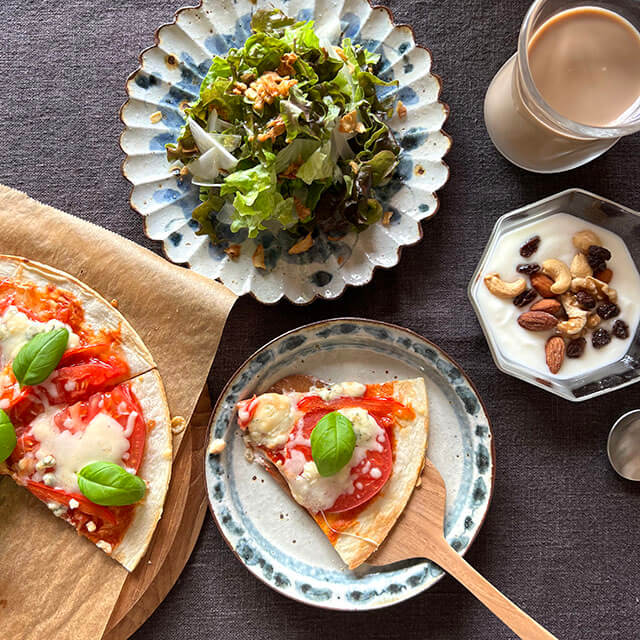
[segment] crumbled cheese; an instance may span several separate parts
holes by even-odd
[[[67,512],[67,506],[52,501],[47,503],[47,506],[52,512],[55,516],[60,517]]]
[[[101,540],[100,540],[96,542],[96,546],[105,552],[105,553],[109,554],[111,553],[113,548],[111,544],[105,541]]]
[[[79,492],[76,473],[87,464],[97,461],[105,461],[120,464],[124,454],[129,450],[130,445],[127,435],[129,424],[125,430],[114,418],[106,414],[99,413],[83,428],[75,431],[67,429],[60,430],[53,419],[61,407],[51,407],[32,421],[31,435],[41,444],[35,453],[37,460],[44,460],[48,455],[56,459],[56,465],[52,471],[44,474],[42,479],[47,485],[47,477],[52,486],[60,487],[69,492]]]
[[[45,469],[55,467],[56,463],[55,457],[51,455],[47,455],[36,463],[35,468],[38,471],[42,471]]]
[[[2,352],[3,363],[13,360],[22,347],[32,338],[36,335],[60,328],[66,328],[69,334],[67,349],[77,347],[80,339],[69,326],[56,319],[45,322],[34,321],[25,314],[17,309],[14,305],[10,305],[5,310],[0,319],[0,348]]]
[[[226,443],[224,439],[216,438],[211,441],[211,442],[208,450],[209,454],[216,455],[221,453],[226,447]]]
[[[92,521],[88,521],[85,526],[86,526],[86,529],[90,532],[94,532],[96,529],[96,524]]]
[[[356,382],[344,382],[325,387],[312,387],[309,392],[311,394],[318,395],[325,401],[329,401],[341,397],[362,397],[366,391],[366,385]]]
[[[69,505],[68,505],[70,509],[75,509],[79,507],[80,505],[80,503],[76,500],[72,498],[69,502]]]
[[[254,412],[247,426],[249,437],[254,444],[268,448],[273,449],[282,447],[287,441],[294,424],[292,413],[295,410],[289,397],[285,395],[270,393],[266,393],[257,398]]]

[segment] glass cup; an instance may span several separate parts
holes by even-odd
[[[485,97],[484,114],[487,130],[495,146],[504,157],[521,168],[540,173],[552,173],[564,171],[586,164],[613,146],[621,137],[640,130],[640,99],[616,121],[606,126],[591,126],[570,120],[553,109],[544,99],[534,83],[528,59],[529,45],[538,28],[554,15],[569,9],[592,7],[607,9],[626,19],[635,28],[640,31],[640,2],[633,0],[596,1],[536,0],[531,6],[521,26],[517,52],[503,66],[492,80]]]

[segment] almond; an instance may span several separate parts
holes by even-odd
[[[595,278],[601,281],[606,283],[610,283],[613,276],[613,273],[611,269],[608,268],[602,271],[601,271],[594,275]]]
[[[522,314],[518,317],[518,323],[525,329],[531,331],[543,331],[553,329],[558,323],[558,319],[549,313],[541,311],[529,311]]]
[[[561,367],[565,356],[565,342],[560,336],[550,337],[545,346],[546,363],[549,369],[552,374],[557,374]]]
[[[554,281],[549,277],[541,273],[536,273],[531,276],[531,284],[542,297],[547,298],[552,298],[556,295],[552,292],[551,288],[554,284]]]
[[[547,298],[540,300],[531,306],[530,311],[539,311],[543,312],[548,313],[557,317],[560,315],[563,309],[562,304],[558,300],[551,298]]]

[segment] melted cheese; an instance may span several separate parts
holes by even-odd
[[[34,420],[31,426],[31,433],[38,441],[40,445],[35,454],[38,461],[43,460],[48,456],[53,456],[56,462],[55,467],[46,474],[52,486],[71,492],[79,492],[76,473],[90,462],[105,461],[121,464],[124,454],[128,451],[130,444],[127,438],[128,424],[126,430],[110,415],[99,413],[91,420],[84,430],[80,430],[75,433],[66,430],[60,431],[53,419],[61,407],[52,407]]]
[[[287,477],[292,495],[297,502],[315,513],[326,510],[332,506],[340,495],[353,492],[353,484],[351,478],[351,465],[347,465],[335,475],[323,478],[319,473],[314,461],[309,461],[304,464],[302,474]]]
[[[337,473],[328,477],[321,477],[314,461],[306,461],[302,453],[293,449],[291,455],[281,467],[290,487],[292,495],[297,502],[315,513],[329,509],[341,495],[354,493],[355,488],[351,470],[360,464],[371,450],[382,451],[383,447],[380,441],[384,436],[384,431],[365,409],[355,407],[340,409],[339,412],[351,421],[356,435],[356,444],[350,462]],[[299,436],[295,439],[291,439],[288,445],[309,444],[308,440]],[[375,469],[380,475],[374,475],[367,461],[362,473],[370,473],[375,478],[381,477],[380,471]]]
[[[295,409],[289,396],[273,393],[267,393],[260,396],[256,399],[255,410],[247,426],[249,437],[254,444],[271,449],[280,448],[286,443],[294,424],[294,417]]]
[[[69,334],[67,349],[76,347],[79,343],[79,338],[69,326],[55,319],[44,322],[35,321],[12,305],[7,307],[0,319],[0,348],[2,356],[2,360],[5,364],[13,360],[22,347],[32,338],[36,335],[60,328],[66,328]]]

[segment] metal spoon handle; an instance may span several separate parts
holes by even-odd
[[[492,585],[483,577],[457,553],[450,546],[443,537],[441,545],[434,545],[429,557],[465,587],[519,637],[525,640],[557,640],[554,636],[535,621]]]

